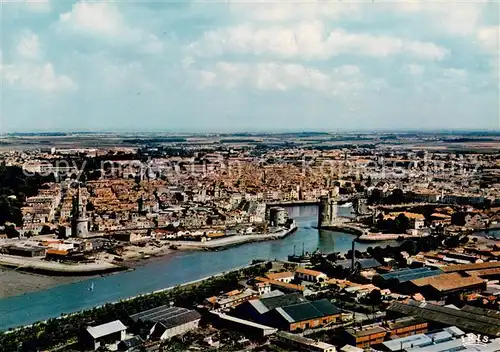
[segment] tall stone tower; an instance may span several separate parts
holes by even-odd
[[[74,211],[72,221],[72,232],[73,236],[80,238],[84,238],[88,236],[88,225],[89,221],[86,215],[86,211],[85,206],[83,202],[80,189],[80,185],[78,185],[77,194],[74,200]]]
[[[337,213],[337,203],[334,198],[332,198],[329,196],[321,196],[320,199],[318,217],[318,228],[322,228],[336,225]]]

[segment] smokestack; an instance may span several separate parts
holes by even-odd
[[[351,268],[354,269],[355,267],[355,243],[356,239],[353,239],[352,244],[352,264]]]

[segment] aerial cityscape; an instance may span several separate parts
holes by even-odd
[[[499,2],[310,0],[143,1],[31,0],[0,2],[1,39],[0,56],[0,352],[154,352],[214,351],[297,352],[500,352],[500,6]]]

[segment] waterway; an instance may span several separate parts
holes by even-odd
[[[339,232],[318,230],[313,227],[317,222],[317,206],[296,206],[287,208],[290,216],[297,221],[298,230],[286,238],[278,240],[247,244],[221,251],[209,252],[175,252],[162,258],[138,267],[134,270],[58,286],[44,290],[6,298],[0,300],[0,331],[59,316],[63,313],[69,313],[101,305],[110,302],[200,279],[249,264],[254,259],[284,259],[295,250],[301,253],[303,246],[306,252],[318,249],[325,253],[334,252],[345,252],[351,248],[353,235]],[[340,215],[349,215],[351,208],[339,208]],[[357,244],[357,249],[364,250],[371,244]],[[88,290],[93,282],[93,291]]]

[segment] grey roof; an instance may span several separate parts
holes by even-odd
[[[355,265],[358,264],[360,265],[361,269],[367,269],[374,268],[382,266],[382,264],[375,259],[371,258],[366,258],[362,259],[355,259]],[[342,260],[344,261],[339,261],[334,264],[337,266],[342,266],[344,269],[351,268],[352,264],[352,260]]]
[[[172,317],[174,317],[182,313],[190,311],[188,309],[179,307],[172,307],[167,305],[163,305],[158,307],[135,314],[129,317],[136,322],[140,320],[143,321],[148,321],[157,322],[167,320]]]
[[[123,346],[127,348],[128,349],[130,349],[134,347],[140,346],[143,342],[142,338],[139,336],[135,336],[128,339],[124,340],[120,342],[120,346]]]
[[[454,325],[461,329],[491,336],[500,336],[500,319],[495,318],[476,312],[469,312],[465,310],[458,310],[426,303],[411,301],[407,304],[400,302],[394,302],[388,307],[387,311],[410,316],[417,316],[426,319],[426,320],[448,325]]]
[[[281,291],[279,290],[272,290],[272,291],[265,293],[261,296],[261,299],[274,297],[286,295]]]
[[[386,281],[391,280],[395,280],[400,283],[406,282],[417,279],[421,278],[434,276],[439,275],[444,273],[438,269],[433,270],[428,267],[421,267],[423,268],[411,269],[406,269],[395,271],[385,274],[380,275],[380,278]]]
[[[480,315],[482,315],[497,319],[500,319],[500,311],[483,308],[466,305],[461,309],[464,311]]]
[[[443,330],[435,333],[433,333],[426,335],[429,336],[434,342],[435,343],[439,343],[448,341],[452,339],[454,337],[448,332]]]
[[[291,293],[284,295],[261,299],[259,301],[268,311],[276,308],[290,305],[304,302],[308,301],[299,293]]]
[[[163,319],[158,323],[162,325],[167,329],[168,329],[185,324],[189,323],[193,321],[201,319],[201,315],[196,311],[192,310],[183,310],[185,311],[180,311],[177,315],[171,316],[165,319]]]
[[[466,334],[460,329],[455,326],[450,326],[452,327],[447,327],[442,330],[449,332],[452,336],[456,337],[460,337]]]
[[[341,310],[330,302],[330,301],[326,299],[322,299],[320,300],[312,301],[311,304],[319,311],[325,316],[333,315],[342,313],[341,312]]]
[[[340,310],[335,306],[325,299],[312,302],[305,302],[287,306],[277,308],[276,311],[290,323],[308,320],[332,315],[339,314]]]
[[[271,327],[257,323],[232,316],[219,312],[213,311],[209,312],[214,315],[216,315],[220,318],[224,320],[227,320],[235,323],[244,325],[248,326],[262,330],[265,330],[271,332],[275,332],[278,330],[275,328]]]
[[[425,346],[423,346],[406,349],[407,352],[438,352],[461,351],[482,351],[480,352],[492,351],[490,352],[499,351],[500,345],[494,342],[490,344],[470,344],[464,343],[461,338],[441,343]]]
[[[171,315],[162,319],[155,324],[153,332],[151,337],[154,339],[161,337],[166,330],[189,323],[193,321],[201,319],[201,315],[197,311],[184,309],[185,308],[179,308],[176,315],[169,314]],[[176,306],[172,308],[177,308]]]
[[[97,326],[93,327],[89,327],[86,329],[89,334],[95,339],[115,333],[126,330],[127,328],[120,320],[116,320],[111,322]]]
[[[401,351],[401,350],[412,346],[417,347],[431,345],[432,343],[432,339],[424,334],[417,334],[410,336],[383,342],[383,344],[388,350],[393,351]]]

